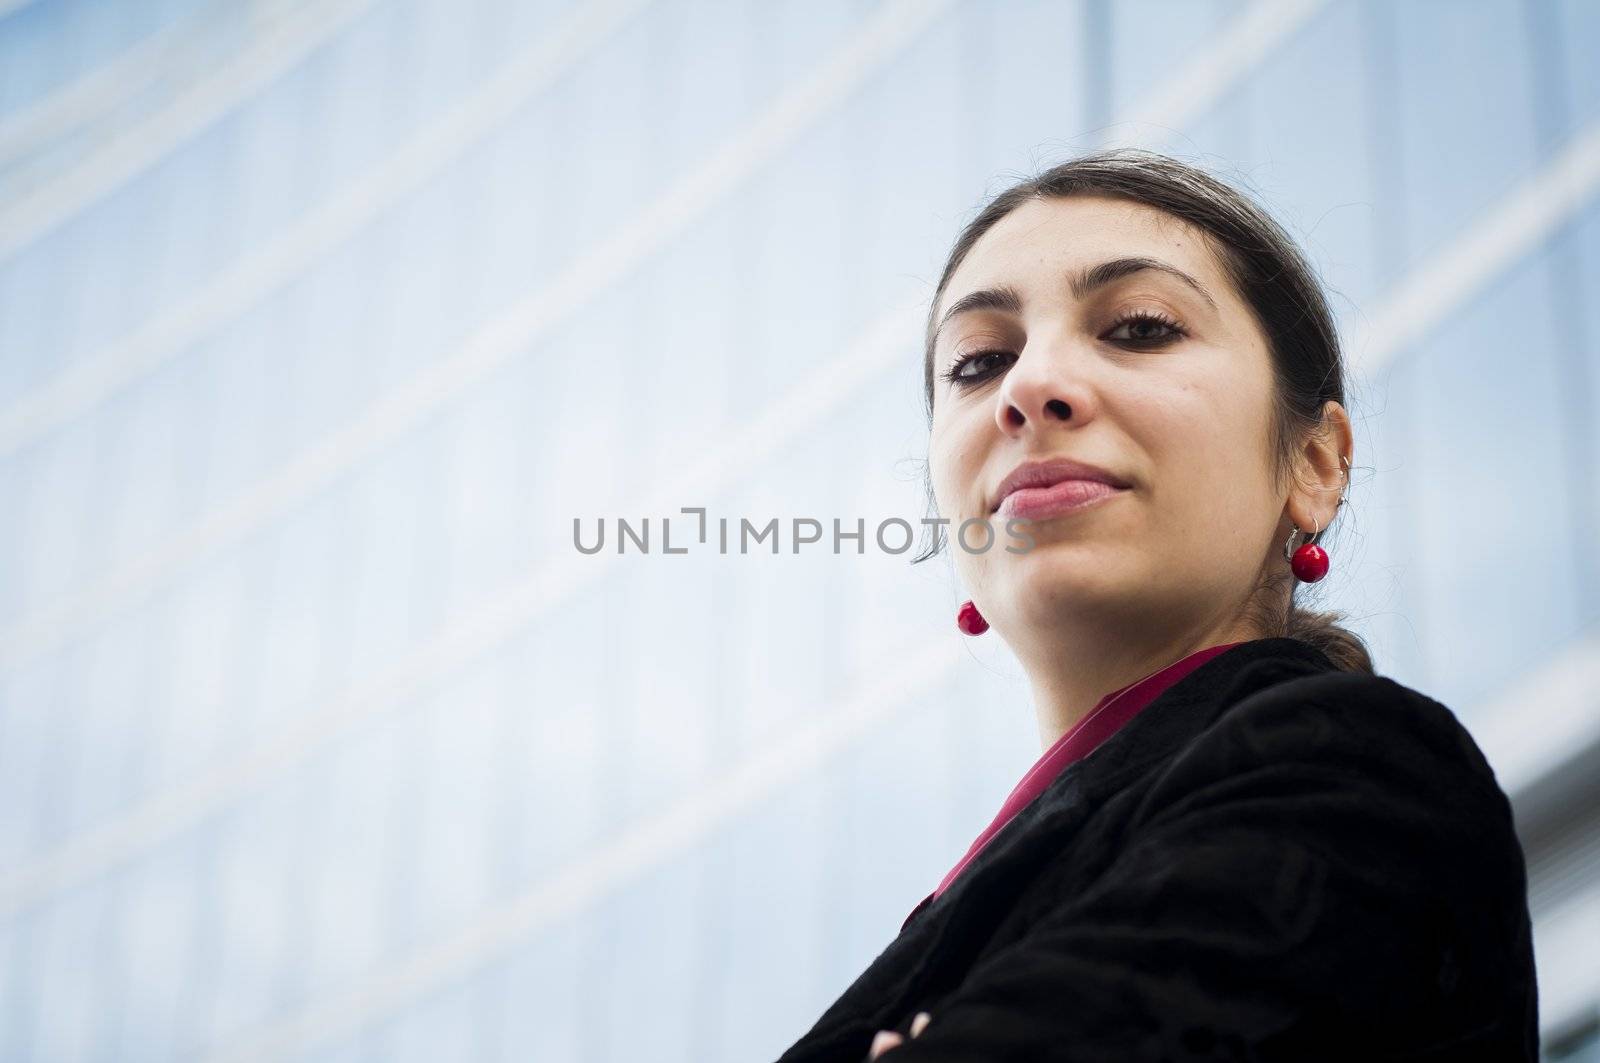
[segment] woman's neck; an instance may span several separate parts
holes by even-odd
[[[1028,646],[1019,654],[1030,678],[1042,750],[1047,749],[1090,714],[1107,693],[1133,685],[1196,652],[1215,645],[1249,640],[1258,637],[1239,622],[1210,624],[1176,633],[1146,632],[1145,639],[1122,638],[1112,642],[1088,642],[1083,639]]]

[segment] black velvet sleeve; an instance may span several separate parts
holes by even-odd
[[[1117,857],[1088,888],[1051,904],[1019,940],[980,958],[955,990],[912,1008],[933,1014],[925,1032],[882,1056],[886,1063],[1142,1060],[1537,1060],[1537,1017],[1524,865],[1507,801],[1477,747],[1447,708],[1386,678],[1338,672],[1301,679],[1256,694],[1233,706],[1166,767],[1140,805]]]

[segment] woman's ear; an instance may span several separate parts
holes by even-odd
[[[1329,399],[1324,405],[1322,425],[1311,433],[1297,457],[1295,482],[1288,504],[1291,520],[1303,530],[1310,530],[1319,524],[1325,528],[1332,522],[1340,499],[1348,485],[1348,462],[1353,462],[1353,434],[1348,414],[1340,403]]]

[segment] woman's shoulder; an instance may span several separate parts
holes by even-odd
[[[1428,903],[1526,919],[1526,871],[1512,807],[1481,750],[1453,711],[1436,699],[1385,676],[1330,670],[1291,678],[1257,690],[1229,705],[1158,773],[1141,796],[1134,826],[1182,845],[1185,838],[1203,837],[1201,825],[1213,823],[1247,851],[1279,832],[1354,883],[1372,874],[1371,895],[1431,897]]]
[[[1411,786],[1447,784],[1453,788],[1467,786],[1502,806],[1507,800],[1485,755],[1457,714],[1439,700],[1389,677],[1371,673],[1330,670],[1292,677],[1250,694],[1224,709],[1193,745],[1194,751],[1209,755],[1306,764],[1325,770],[1346,769],[1370,781]]]

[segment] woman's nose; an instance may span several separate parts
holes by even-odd
[[[1035,431],[1050,424],[1068,421],[1074,414],[1074,399],[1082,396],[1068,396],[1071,385],[1052,361],[1036,355],[1033,359],[1021,358],[1002,379],[996,402],[996,418],[1001,430],[1008,434],[1015,434],[1031,425]],[[1084,411],[1079,409],[1080,420]]]
[[[1070,421],[1080,428],[1095,416],[1096,392],[1089,377],[1095,372],[1092,354],[1076,350],[1069,339],[1053,342],[1041,337],[1036,344],[1030,343],[1000,379],[995,399],[994,415],[1000,431],[1007,436],[1019,437],[1063,426]]]
[[[997,406],[997,419],[1002,430],[1012,434],[1032,422],[1035,429],[1049,423],[1069,421],[1073,412],[1071,403],[1047,387],[1029,384],[1023,384],[1000,396]]]

